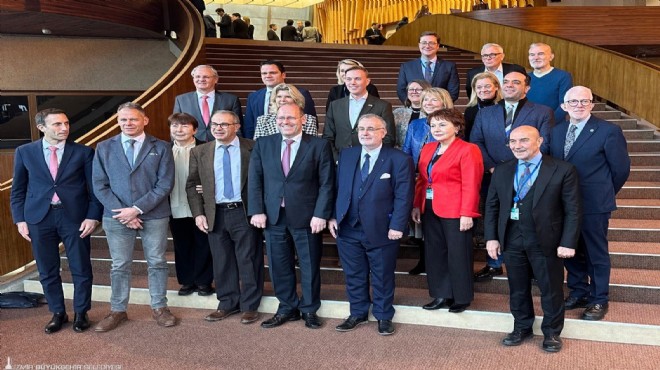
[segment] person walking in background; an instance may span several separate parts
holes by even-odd
[[[296,39],[298,30],[293,26],[294,20],[290,19],[286,21],[286,25],[282,28],[280,33],[281,41],[297,41]]]
[[[217,14],[220,18],[217,23],[219,27],[220,31],[220,38],[233,38],[233,31],[232,20],[230,15],[225,13],[225,11],[222,7],[215,10]]]
[[[267,40],[272,41],[280,41],[280,39],[276,32],[277,30],[277,25],[275,24],[270,24],[269,27],[269,29],[267,33]]]
[[[248,27],[247,35],[248,33],[248,39],[254,39],[254,33],[255,29],[254,25],[251,24],[251,20],[249,16],[243,16],[242,18],[247,25]]]

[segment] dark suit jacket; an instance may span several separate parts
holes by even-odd
[[[286,218],[289,226],[295,228],[309,228],[312,217],[317,217],[328,220],[331,216],[334,200],[335,167],[330,146],[327,141],[303,133],[301,143],[288,175],[285,177],[282,169],[281,158],[282,135],[278,134],[262,137],[257,140],[251,155],[248,179],[248,216],[265,213],[269,224],[274,225],[278,221],[282,197],[286,202]]]
[[[414,170],[411,157],[394,148],[382,147],[377,160],[363,187],[363,191],[359,198],[358,208],[360,213],[360,222],[370,243],[377,245],[392,243],[388,238],[389,229],[403,232],[406,228],[412,207],[414,184]],[[356,169],[360,162],[362,147],[352,147],[341,152],[337,172],[337,192],[335,213],[334,217],[340,225],[348,213],[351,202],[354,178]]]
[[[563,122],[555,127],[552,131],[553,140],[550,147],[550,154],[556,158],[562,158],[576,166],[579,175],[581,193],[584,203],[584,214],[604,213],[616,210],[616,195],[628,179],[631,164],[627,149],[627,144],[620,127],[592,115],[571,148],[566,159],[563,155],[565,139],[570,122]]]
[[[232,22],[230,15],[225,13],[222,17],[221,16],[220,22],[217,23],[220,29],[220,32],[221,38],[232,38],[234,37],[233,33],[233,29]]]
[[[280,41],[280,39],[276,32],[274,30],[270,29],[269,29],[267,33],[267,39],[270,41]]]
[[[209,226],[209,231],[213,231],[215,216],[216,205],[215,198],[215,175],[214,160],[216,149],[216,142],[214,141],[192,148],[190,155],[190,160],[189,175],[186,184],[186,189],[188,200],[193,217],[201,215],[205,215]],[[254,141],[239,137],[241,170],[241,198],[244,208],[247,213],[247,204],[248,200],[247,191],[247,181],[250,156],[254,145]],[[199,194],[194,187],[201,185],[204,190],[203,194]]]
[[[237,19],[232,21],[233,31],[234,38],[243,39],[249,39],[249,28],[246,22],[241,19]]]
[[[480,109],[476,116],[474,126],[471,131],[470,142],[478,145],[483,155],[484,167],[487,170],[514,158],[513,154],[507,144],[508,139],[505,132],[506,113],[504,103],[504,99],[493,106]],[[523,125],[529,125],[537,128],[544,140],[541,149],[541,153],[549,153],[550,132],[554,124],[554,115],[551,109],[543,105],[535,104],[523,98],[518,104],[511,130]]]
[[[281,41],[296,41],[296,36],[298,32],[296,28],[296,27],[287,25],[281,28]]]
[[[323,133],[323,138],[327,139],[332,145],[335,161],[340,151],[345,148],[355,146],[360,146],[357,134],[357,130],[352,127],[349,116],[349,101],[350,97],[345,97],[331,103],[326,115]],[[391,103],[369,95],[368,96],[358,118],[363,115],[371,113],[382,117],[386,123],[387,134],[383,140],[383,145],[393,147],[396,142],[396,132]]]
[[[92,192],[92,164],[94,153],[92,148],[70,141],[66,142],[56,178],[53,180],[44,156],[42,140],[37,141],[20,146],[16,150],[14,164],[14,174],[10,198],[12,215],[14,223],[23,222],[34,224],[41,222],[49,211],[52,198],[56,190],[68,217],[74,222],[79,223],[86,219],[101,220],[102,206]]]
[[[485,66],[480,66],[471,69],[467,72],[467,76],[465,84],[466,88],[467,98],[470,99],[472,91],[472,87],[471,86],[474,76],[485,71]],[[519,65],[515,64],[506,63],[502,63],[503,75],[505,77],[508,73],[515,72],[519,72],[526,76],[527,73],[525,68]]]
[[[344,84],[334,85],[330,90],[326,103],[326,113],[329,109],[329,106],[331,102],[345,97],[350,95],[349,94],[346,89]],[[378,90],[374,84],[369,83],[366,89],[369,95],[378,98],[380,98]]]
[[[266,87],[249,94],[247,100],[245,117],[241,129],[242,136],[245,138],[253,139],[256,126],[257,117],[265,114],[264,109],[266,91]],[[305,99],[305,107],[304,112],[315,117],[317,116],[315,105],[310,93],[306,89],[296,86]]]
[[[453,101],[457,101],[459,94],[460,84],[456,66],[454,62],[442,60],[439,56],[433,74],[431,85],[435,87],[445,88],[449,93]],[[400,68],[397,85],[397,95],[403,104],[407,98],[407,86],[409,82],[419,79],[424,80],[424,76],[422,69],[421,59],[419,58],[403,63]]]
[[[206,142],[214,140],[209,127],[205,125],[199,105],[199,101],[196,91],[176,96],[173,113],[187,113],[193,116],[198,122],[198,128],[195,137],[200,140]],[[210,109],[210,115],[219,110],[227,110],[232,111],[237,114],[242,124],[243,120],[241,105],[238,98],[234,95],[229,93],[215,91],[215,102]]]
[[[573,249],[577,248],[581,219],[581,200],[579,194],[578,176],[575,167],[569,163],[556,159],[544,154],[537,178],[534,185],[532,216],[535,224],[537,238],[544,255],[549,256],[555,254],[559,246]],[[506,249],[506,232],[514,195],[514,178],[518,160],[514,159],[496,168],[493,174],[489,189],[485,207],[485,217],[484,236],[486,240],[499,240],[502,250]]]

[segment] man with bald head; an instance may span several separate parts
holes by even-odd
[[[541,153],[540,149],[544,140],[535,127],[524,125],[512,130],[508,140],[509,146],[515,158],[497,167],[494,171],[486,202],[485,223],[485,237],[489,256],[494,259],[503,254],[506,264],[510,295],[510,307],[514,320],[514,328],[501,342],[506,346],[516,346],[533,336],[532,326],[535,318],[531,292],[530,271],[536,277],[541,293],[541,303],[544,314],[541,329],[544,336],[542,347],[546,352],[559,352],[563,346],[560,337],[564,322],[563,285],[563,260],[573,256],[578,242],[581,208],[577,173],[573,165]]]
[[[620,127],[591,115],[594,104],[591,90],[582,86],[577,86],[568,90],[561,105],[562,109],[568,113],[571,122],[562,122],[552,130],[551,156],[573,163],[577,169],[579,176],[581,193],[584,200],[583,222],[577,252],[577,257],[566,261],[565,266],[568,272],[567,282],[570,293],[565,302],[566,309],[586,308],[582,316],[583,320],[601,320],[608,311],[610,264],[607,235],[611,212],[616,209],[616,195],[628,178],[630,171],[630,160],[625,139]]]

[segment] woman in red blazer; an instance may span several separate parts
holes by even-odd
[[[469,306],[474,297],[473,290],[473,256],[472,235],[473,217],[478,217],[479,191],[484,170],[482,156],[478,147],[461,139],[465,126],[465,122],[462,113],[455,109],[443,109],[428,115],[432,135],[437,142],[428,143],[422,149],[418,165],[419,175],[417,179],[412,218],[417,223],[423,222],[426,253],[426,270],[430,296],[434,299],[422,307],[432,311],[447,306],[450,312],[462,312]]]

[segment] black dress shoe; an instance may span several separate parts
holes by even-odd
[[[506,346],[518,346],[526,339],[533,337],[533,329],[527,329],[525,330],[516,330],[506,335],[504,339],[502,340],[502,344]]]
[[[378,320],[378,331],[379,335],[384,335],[382,336],[390,335],[394,334],[395,330],[394,326],[391,320]]]
[[[586,308],[588,304],[588,299],[584,297],[578,298],[570,296],[565,300],[565,309],[567,310],[571,310],[577,308]]]
[[[491,267],[487,265],[486,266],[474,274],[474,281],[478,282],[491,281],[494,276],[498,276],[503,274],[503,270],[501,267],[497,268]]]
[[[342,332],[346,332],[354,330],[357,326],[368,323],[368,317],[349,316],[344,322],[336,327],[336,331]]]
[[[196,288],[196,286],[194,285],[182,285],[178,292],[178,295],[182,296],[186,296],[191,294],[195,292]]]
[[[272,328],[277,327],[289,321],[295,321],[300,320],[300,312],[297,310],[293,312],[288,314],[276,314],[271,318],[262,322],[260,327],[267,328]]]
[[[305,322],[305,326],[311,329],[317,329],[321,328],[322,324],[322,323],[319,317],[318,317],[316,313],[303,313],[302,316]]]
[[[464,311],[471,305],[469,304],[452,304],[449,308],[448,312],[453,313],[459,313]]]
[[[198,286],[198,295],[201,296],[209,296],[215,293],[215,291],[211,285],[202,285]]]
[[[418,275],[426,272],[425,267],[425,261],[420,260],[416,266],[412,269],[409,272],[410,275]]]
[[[453,300],[449,299],[439,298],[435,298],[435,299],[427,304],[421,307],[426,310],[436,310],[441,308],[450,306],[453,304]]]
[[[63,324],[68,322],[69,321],[68,316],[67,314],[63,312],[64,313],[55,313],[51,319],[47,324],[45,327],[45,333],[50,334],[54,333],[58,331],[62,328]]]
[[[75,332],[83,332],[90,328],[90,324],[87,313],[75,313],[74,316],[73,325],[72,327]]]
[[[582,319],[590,321],[598,321],[603,319],[608,311],[608,304],[607,303],[603,304],[595,304],[590,306],[583,312]]]
[[[557,335],[548,335],[550,336],[545,336],[543,341],[542,348],[544,351],[551,352],[558,352],[560,351],[562,347],[562,343],[561,338]]]

